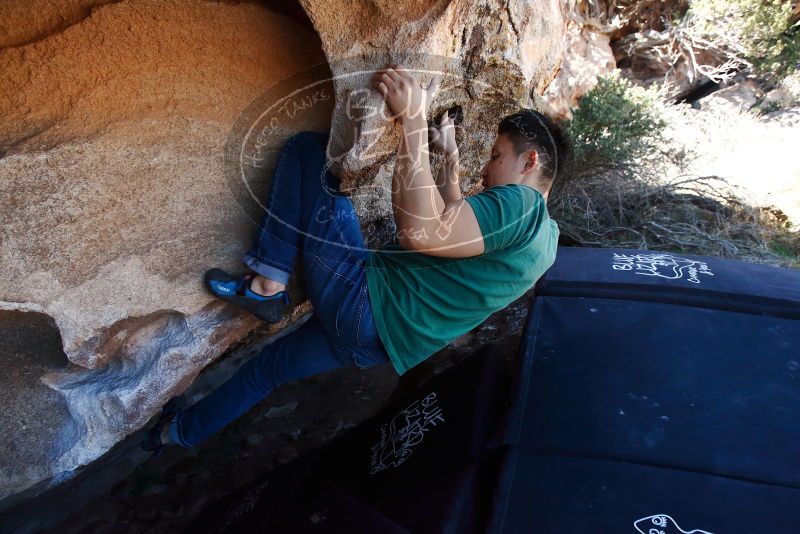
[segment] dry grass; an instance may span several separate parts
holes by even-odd
[[[777,209],[750,206],[733,193],[725,179],[716,176],[696,177],[681,177],[661,183],[610,171],[605,174],[568,180],[554,197],[550,210],[560,227],[562,236],[583,246],[620,247],[656,250],[732,258],[793,268],[800,268],[800,232],[792,232],[788,218]]]

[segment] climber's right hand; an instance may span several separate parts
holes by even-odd
[[[381,93],[394,117],[404,121],[410,119],[427,120],[427,115],[431,102],[437,91],[442,76],[434,77],[425,89],[415,76],[399,65],[391,63],[386,67],[375,72],[371,80],[372,86]]]

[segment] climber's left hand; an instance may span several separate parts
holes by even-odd
[[[418,119],[426,123],[430,104],[438,89],[442,76],[438,75],[431,80],[427,87],[423,88],[419,81],[412,74],[402,67],[394,63],[390,63],[386,68],[376,71],[372,78],[372,86],[381,93],[390,109],[393,117],[406,121],[410,119]]]

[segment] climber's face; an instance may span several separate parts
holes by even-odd
[[[512,143],[504,133],[497,136],[490,153],[488,161],[481,170],[482,186],[487,188],[509,183],[520,183],[524,180],[525,176],[536,163],[536,151],[532,150],[516,156]]]

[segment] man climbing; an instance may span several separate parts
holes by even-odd
[[[392,199],[398,240],[372,253],[366,248],[351,200],[338,190],[338,180],[330,171],[326,150],[329,134],[305,131],[291,137],[283,147],[273,174],[267,209],[254,244],[242,260],[254,272],[235,277],[215,268],[206,273],[205,284],[214,295],[244,308],[271,324],[279,321],[289,300],[286,288],[298,254],[302,254],[304,279],[315,312],[296,330],[265,346],[261,353],[241,367],[231,379],[188,410],[169,403],[141,446],[158,453],[169,443],[191,448],[229,423],[284,383],[349,365],[361,368],[388,362],[401,375],[527,292],[555,260],[559,229],[549,216],[545,203],[570,144],[558,125],[533,110],[523,110],[502,119],[488,160],[481,172],[484,191],[463,199],[458,182],[458,152],[453,121],[446,112],[438,125],[428,126],[427,114],[441,78],[424,88],[409,72],[393,63],[375,74],[370,81],[404,129],[393,176]],[[444,163],[436,181],[431,174],[428,159],[428,136],[434,146],[445,153]]]

